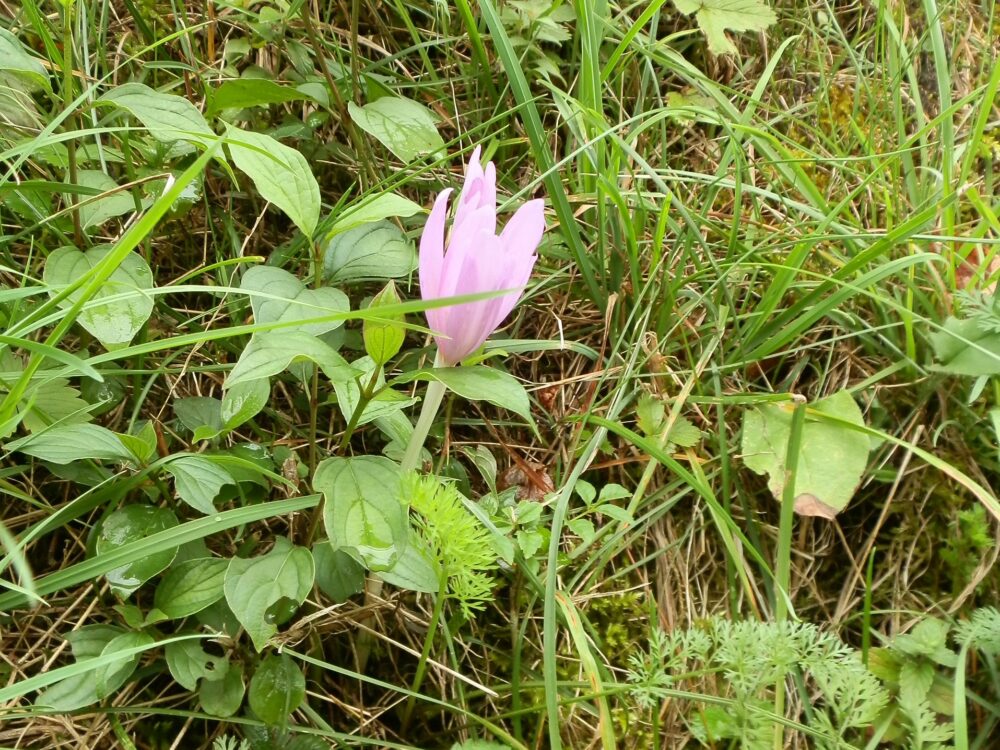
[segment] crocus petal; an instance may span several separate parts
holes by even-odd
[[[453,225],[444,259],[440,280],[433,296],[440,297],[448,297],[480,291],[469,283],[463,274],[467,258],[477,252],[477,236],[483,233],[493,235],[494,231],[492,227],[496,212],[489,208],[481,208],[469,213],[465,222]]]
[[[418,274],[422,299],[437,298],[443,268],[445,249],[444,242],[448,203],[451,188],[440,193],[426,222],[420,241]]]
[[[443,359],[448,364],[455,364],[475,352],[495,329],[492,322],[496,318],[498,299],[492,298],[457,305],[449,309],[449,316],[437,330],[449,337],[437,340]],[[473,242],[474,253],[466,255],[462,279],[463,293],[484,292],[498,290],[497,263],[501,260],[502,248],[499,238],[485,231],[475,234]]]
[[[507,253],[520,255],[533,254],[537,248],[545,229],[544,212],[544,200],[536,199],[527,202],[518,209],[508,222],[501,233],[500,237]]]

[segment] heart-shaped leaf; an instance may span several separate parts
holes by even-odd
[[[131,504],[111,513],[102,524],[96,540],[96,551],[98,555],[109,553],[117,548],[144,538],[177,525],[178,521],[174,513],[169,510],[145,504]],[[136,559],[112,570],[106,574],[112,589],[118,596],[126,598],[144,583],[168,567],[176,555],[177,549],[173,548]]]
[[[145,292],[153,287],[152,272],[143,257],[130,252],[78,314],[77,322],[100,342],[109,348],[128,344],[150,317],[153,309],[153,298]],[[85,275],[113,250],[110,246],[101,246],[82,252],[72,247],[63,247],[52,252],[46,261],[42,279],[56,291]],[[63,308],[71,307],[80,297],[82,290],[78,290],[60,303]]]
[[[262,197],[284,211],[307,237],[311,237],[318,223],[321,205],[319,186],[305,158],[300,152],[281,143],[268,135],[245,130],[229,125],[227,129],[227,140],[235,165],[250,177]]]
[[[265,555],[249,559],[233,558],[230,562],[226,575],[224,587],[226,600],[235,615],[250,636],[258,653],[262,650],[270,637],[277,633],[277,628],[287,617],[277,616],[275,607],[287,599],[297,605],[303,602],[313,585],[315,569],[312,555],[307,548],[294,546],[284,538],[278,538],[273,549]]]
[[[235,484],[235,481],[227,471],[211,460],[202,456],[184,455],[171,460],[164,465],[164,470],[174,478],[176,491],[179,497],[190,506],[207,515],[215,513],[216,509],[213,502],[221,487],[227,484]]]
[[[373,570],[383,570],[391,567],[405,548],[408,540],[408,526],[407,511],[401,502],[400,475],[399,467],[387,458],[376,456],[359,456],[351,458],[330,457],[319,464],[314,477],[313,487],[323,493],[326,500],[324,508],[324,521],[331,544],[354,555]]]
[[[335,235],[328,241],[324,251],[323,272],[325,279],[341,283],[365,279],[384,279],[406,277],[417,265],[417,256],[413,245],[395,224],[384,220],[364,224]]]
[[[285,724],[290,714],[300,706],[305,698],[306,687],[305,678],[299,666],[287,654],[271,654],[260,663],[251,679],[248,696],[250,707],[259,719],[266,724],[273,726]]]
[[[441,153],[445,144],[437,128],[437,118],[430,109],[415,101],[401,97],[387,96],[360,107],[349,101],[348,106],[350,116],[359,127],[377,139],[404,162],[410,162],[422,155]]]
[[[314,289],[306,287],[295,276],[284,270],[273,266],[256,266],[246,271],[241,282],[241,288],[251,293],[251,303],[255,322],[264,324],[269,323],[303,321],[324,316],[346,313],[351,307],[345,294],[337,289],[329,287]],[[281,334],[300,331],[317,336],[340,327],[343,323],[342,319],[315,322],[304,322],[300,325],[280,329]]]

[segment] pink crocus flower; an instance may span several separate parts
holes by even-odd
[[[541,199],[529,201],[520,207],[498,236],[496,230],[496,173],[494,163],[488,162],[484,171],[480,163],[480,146],[472,152],[447,244],[444,237],[450,189],[443,190],[437,198],[421,237],[419,257],[419,279],[422,299],[429,300],[469,294],[512,289],[508,294],[483,300],[426,310],[426,315],[431,328],[436,333],[440,362],[447,366],[455,365],[478,350],[516,305],[530,276],[537,258],[536,251],[545,228],[543,203]]]

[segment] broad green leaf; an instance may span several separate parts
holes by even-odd
[[[154,606],[171,619],[179,619],[197,613],[224,597],[224,582],[229,560],[217,558],[197,558],[178,563],[169,569],[157,587],[154,598]]]
[[[106,347],[113,348],[128,344],[148,320],[153,311],[153,297],[146,292],[154,286],[152,272],[144,259],[135,253],[129,253],[118,267],[113,270],[98,292],[88,301],[77,317],[77,322]],[[83,253],[72,247],[63,247],[52,252],[46,261],[43,273],[43,281],[53,288],[51,295],[88,273],[114,249],[110,246],[98,246]],[[71,307],[80,297],[82,290],[78,290],[60,303],[63,308]]]
[[[392,192],[386,192],[372,198],[363,200],[360,204],[346,208],[338,216],[327,236],[327,240],[337,234],[365,224],[376,222],[393,217],[409,217],[423,210],[422,206],[404,197]]]
[[[250,682],[248,698],[250,706],[256,716],[266,724],[271,726],[284,725],[291,713],[301,705],[305,698],[306,685],[304,676],[298,664],[290,657],[284,654],[270,654],[259,664]]]
[[[231,431],[253,418],[266,406],[270,399],[270,381],[264,378],[250,381],[228,387],[224,392],[221,407],[221,416],[225,431]]]
[[[201,113],[191,102],[181,96],[159,92],[141,83],[127,83],[111,90],[97,100],[97,104],[108,104],[125,109],[141,123],[156,140],[167,143],[182,141],[199,144],[207,148],[216,142],[217,138]]]
[[[191,432],[195,432],[201,429],[214,429],[216,435],[222,429],[221,406],[220,400],[215,398],[202,396],[194,396],[174,400],[172,407],[175,415],[182,425]]]
[[[236,483],[231,475],[215,462],[202,456],[186,455],[175,458],[164,464],[164,470],[174,478],[176,491],[179,497],[190,506],[207,515],[217,512],[213,502],[223,485]]]
[[[673,0],[677,9],[686,15],[696,14],[697,24],[707,39],[709,51],[716,55],[729,54],[737,54],[736,46],[727,38],[726,29],[736,32],[755,31],[763,31],[777,21],[776,16],[764,0]]]
[[[275,331],[255,334],[242,353],[239,360],[230,372],[224,385],[227,389],[241,383],[270,377],[284,371],[295,361],[308,360],[317,364],[329,380],[335,383],[353,378],[358,373],[333,348],[315,336],[299,331],[286,332]]]
[[[49,83],[48,73],[40,60],[30,54],[15,35],[5,28],[0,27],[0,70],[14,74],[29,82],[33,88],[48,87]]]
[[[342,550],[335,549],[325,540],[312,546],[316,569],[316,582],[318,587],[337,604],[347,601],[350,597],[363,591],[365,579],[365,571],[358,561]]]
[[[205,652],[200,643],[194,640],[185,640],[170,643],[165,646],[165,659],[169,670],[174,679],[183,687],[192,691],[197,689],[199,679],[204,678],[217,680],[223,678],[229,668],[225,657],[214,656]]]
[[[38,87],[28,77],[0,69],[0,122],[21,128],[40,130],[43,125],[43,120],[31,92]],[[3,198],[5,205],[29,220],[40,220],[48,214],[48,208],[41,204],[41,196],[24,191],[18,191]],[[7,141],[0,136],[0,145]]]
[[[407,373],[393,381],[398,384],[415,380],[436,380],[443,383],[447,388],[465,399],[477,401],[482,400],[515,413],[532,423],[529,397],[526,391],[519,381],[512,376],[497,369],[480,365],[466,367],[451,367],[423,370]]]
[[[338,405],[345,420],[351,420],[361,400],[361,383],[368,384],[377,367],[370,357],[366,356],[354,361],[351,366],[362,372],[357,378],[334,383]],[[357,420],[357,424],[362,425],[394,413],[415,403],[416,399],[387,388],[366,404],[363,414]],[[382,388],[385,382],[384,375],[380,369],[376,381],[376,387]]]
[[[99,699],[93,669],[67,678],[54,683],[40,692],[35,701],[35,705],[49,707],[56,711],[70,712],[97,703]],[[70,642],[75,661],[83,661],[100,656],[105,647],[109,643],[123,632],[120,628],[99,624],[85,626],[68,634],[65,639]]]
[[[377,139],[404,162],[410,162],[423,155],[429,154],[434,155],[444,151],[444,142],[437,128],[437,118],[430,109],[415,101],[401,97],[387,96],[360,107],[349,101],[348,106],[350,116],[359,127]]]
[[[101,226],[110,219],[133,213],[136,209],[134,199],[129,192],[120,190],[118,184],[102,170],[78,170],[77,183],[81,186],[93,189],[107,195],[103,197],[88,197],[87,202],[78,208],[82,227],[88,229]],[[144,205],[149,205],[147,199]]]
[[[109,553],[120,547],[176,526],[178,522],[174,513],[169,510],[145,504],[130,504],[110,514],[103,522],[97,536],[95,548],[98,555]],[[110,570],[106,575],[114,593],[125,599],[143,584],[169,566],[176,554],[177,548],[172,548],[143,557]]]
[[[296,150],[285,145],[265,134],[242,130],[232,125],[227,125],[227,140],[235,165],[250,177],[262,197],[284,211],[307,237],[312,237],[319,220],[321,203],[319,187],[306,159]]]
[[[116,436],[126,449],[132,454],[134,464],[143,465],[149,463],[156,454],[157,444],[157,436],[149,421],[143,423],[142,429],[136,434],[116,434]]]
[[[931,334],[930,339],[938,364],[935,369],[954,375],[978,377],[1000,375],[1000,330],[986,326],[976,319],[960,319],[952,317],[946,320],[943,329]]]
[[[73,424],[53,427],[27,437],[8,443],[6,447],[49,462],[62,465],[85,459],[103,460],[121,462],[134,460],[134,456],[123,444],[116,434],[101,426],[90,424]]]
[[[394,565],[379,574],[386,582],[403,589],[427,593],[438,593],[440,589],[440,574],[437,565],[423,543],[417,538],[411,536],[408,544],[399,556]]]
[[[383,319],[365,319],[363,323],[363,338],[366,354],[379,365],[384,365],[399,352],[405,340],[406,332],[404,325],[405,316],[400,314],[389,314]],[[389,281],[386,285],[372,300],[367,309],[371,312],[378,312],[380,308],[399,304],[401,300],[392,281]]]
[[[210,114],[227,109],[240,109],[294,101],[313,99],[309,94],[291,87],[281,85],[271,80],[259,78],[229,80],[222,83],[210,96]]]
[[[330,457],[319,464],[314,477],[313,488],[323,493],[326,500],[324,508],[324,523],[332,546],[355,555],[372,570],[383,570],[391,567],[408,543],[408,522],[406,509],[401,501],[400,468],[387,458],[376,456],[359,456],[351,458]]]
[[[667,437],[668,442],[681,447],[693,447],[701,440],[702,432],[685,417],[679,416],[671,427]]]
[[[844,509],[858,487],[867,465],[871,442],[866,434],[807,415],[803,428],[794,487],[796,512],[802,515],[816,515],[831,518]],[[776,499],[782,499],[786,478],[785,466],[791,429],[792,407],[784,404],[763,404],[746,412],[743,425],[742,451],[744,463],[754,472],[769,475],[768,487]],[[810,405],[812,409],[864,427],[863,415],[851,395],[844,390]]]
[[[349,300],[343,292],[332,287],[308,288],[289,272],[275,266],[254,266],[245,273],[241,282],[241,289],[251,292],[259,292],[266,296],[252,294],[250,298],[255,322],[261,324],[283,322],[305,321],[315,318],[346,313],[350,308]],[[340,327],[344,323],[343,318],[324,321],[303,323],[298,326],[280,329],[282,334],[300,331],[317,336]]]
[[[91,421],[90,404],[81,397],[78,389],[70,385],[67,379],[59,378],[42,382],[28,390],[23,401],[31,405],[23,414],[23,423],[28,432],[39,432],[56,423],[62,426],[84,423]]]
[[[261,652],[269,639],[277,632],[277,626],[288,619],[287,602],[298,606],[305,600],[314,582],[314,562],[309,549],[292,545],[286,540],[280,537],[271,551],[262,556],[249,559],[234,558],[230,561],[224,584],[226,601],[251,638],[257,651]]]
[[[99,698],[105,698],[112,694],[125,683],[138,664],[140,654],[135,654],[122,661],[118,661],[95,669],[92,674],[95,685],[96,693]],[[110,655],[122,651],[151,644],[155,642],[152,636],[143,632],[125,632],[112,639],[101,652],[101,656]]]
[[[396,225],[384,220],[362,225],[337,234],[328,240],[323,253],[323,273],[326,280],[341,283],[367,279],[385,279],[405,277],[417,267],[417,256],[413,245]]]
[[[199,696],[202,707],[206,713],[213,716],[226,717],[231,716],[238,711],[242,703],[245,692],[245,684],[243,678],[243,665],[239,662],[231,662],[218,679],[210,679],[206,677],[200,681]]]

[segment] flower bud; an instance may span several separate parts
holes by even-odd
[[[379,365],[383,365],[401,350],[405,337],[405,327],[401,324],[405,316],[398,314],[389,314],[379,319],[365,319],[363,326],[363,336],[366,353]],[[401,301],[393,282],[389,282],[372,300],[367,310],[377,313],[380,307],[399,304]]]

